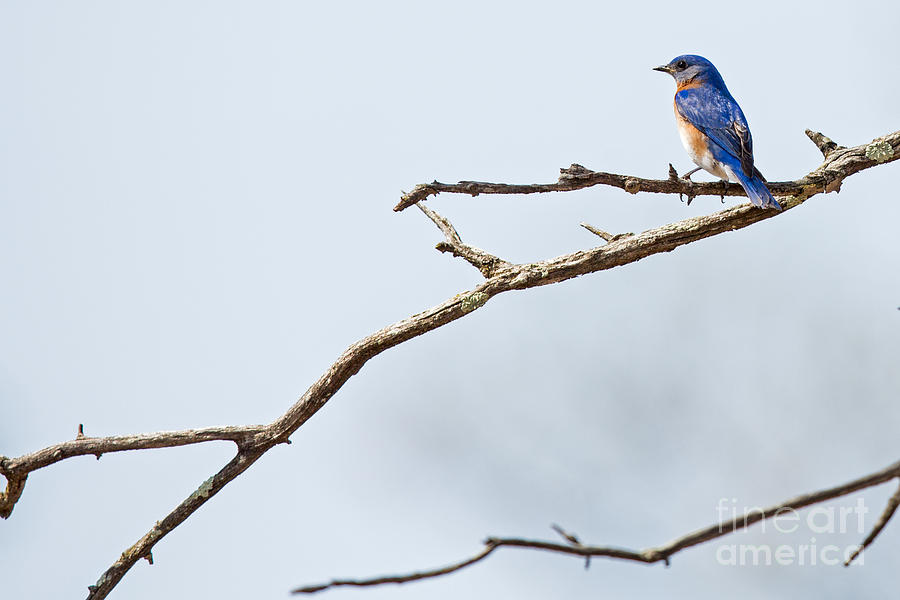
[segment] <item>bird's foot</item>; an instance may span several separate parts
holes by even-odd
[[[696,196],[694,192],[694,188],[695,184],[689,177],[691,173],[695,172],[696,170],[689,173],[682,177],[682,179],[686,184],[687,189],[683,192],[679,192],[679,199],[683,201],[682,196],[683,194],[687,196],[687,200],[686,205],[689,207],[692,201]]]
[[[680,180],[681,179],[689,184],[689,189],[686,193],[687,197],[687,206],[691,206],[690,205],[695,196],[693,193],[693,187],[695,182],[691,179],[691,175],[702,169],[698,167],[681,176]],[[680,199],[682,195],[681,192],[679,195]]]

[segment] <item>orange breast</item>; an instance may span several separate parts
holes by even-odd
[[[701,156],[708,153],[708,143],[704,134],[699,130],[688,120],[681,115],[676,108],[675,111],[678,129],[684,146],[692,158]]]
[[[689,89],[693,89],[701,87],[701,84],[692,80],[678,83],[676,92]]]

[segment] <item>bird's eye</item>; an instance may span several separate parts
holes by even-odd
[[[679,70],[684,70],[687,66],[687,64],[685,60],[679,60],[676,64],[676,68]]]

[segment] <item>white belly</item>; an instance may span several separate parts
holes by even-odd
[[[676,113],[679,133],[682,144],[693,162],[704,170],[723,180],[737,182],[726,165],[715,159],[709,150],[699,131]]]

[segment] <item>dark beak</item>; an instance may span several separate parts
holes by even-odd
[[[654,69],[653,70],[662,72],[670,74],[672,73],[672,68],[667,65],[661,65],[657,67],[652,68]]]

